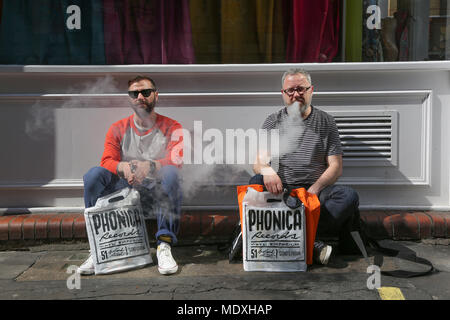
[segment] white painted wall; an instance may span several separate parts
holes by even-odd
[[[283,64],[258,65],[132,66],[0,66],[0,131],[2,139],[2,150],[0,158],[0,212],[79,211],[83,210],[82,191],[82,176],[90,167],[98,165],[102,153],[105,134],[110,124],[132,113],[126,102],[127,80],[138,73],[147,73],[155,79],[160,92],[160,99],[156,112],[178,119],[186,129],[192,129],[195,121],[202,121],[203,129],[218,128],[225,134],[226,129],[259,128],[267,115],[283,106],[280,91],[282,73],[290,67],[303,67],[311,72],[315,89],[313,105],[331,113],[391,112],[397,115],[397,142],[394,146],[397,156],[397,160],[381,163],[345,162],[344,175],[339,182],[353,186],[360,193],[361,208],[381,208],[450,210],[449,142],[450,134],[447,123],[450,118],[450,62],[406,62],[402,63],[346,63],[287,65]],[[251,174],[251,166],[214,166],[186,165],[183,170],[186,176],[184,208],[231,208],[237,205],[235,184],[246,184]],[[213,177],[217,180],[213,188],[208,180]],[[192,184],[190,178],[198,179]]]

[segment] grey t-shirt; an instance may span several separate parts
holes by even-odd
[[[289,114],[286,107],[268,116],[261,128],[268,130],[275,129],[279,129],[279,141],[280,147],[278,153],[272,150],[272,167],[278,167],[277,173],[284,184],[296,186],[301,185],[310,185],[316,182],[316,181],[328,167],[327,157],[329,156],[342,154],[342,150],[337,127],[334,118],[327,113],[311,106],[311,114],[305,119],[295,115]]]

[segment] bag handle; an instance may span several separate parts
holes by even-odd
[[[294,197],[290,195],[292,191],[293,190],[299,188],[306,187],[304,186],[293,186],[285,184],[283,184],[283,200],[274,198],[270,199],[266,199],[268,203],[278,202],[282,202],[282,201],[291,209],[295,209],[301,206],[303,204],[302,203],[298,197]],[[267,187],[263,186],[263,191],[267,191]]]
[[[109,199],[108,200],[109,203],[117,202],[121,201],[125,199],[123,195],[122,195]]]

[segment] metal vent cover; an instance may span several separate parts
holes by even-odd
[[[336,122],[338,129],[343,150],[343,157],[344,163],[353,166],[382,166],[397,165],[398,151],[398,113],[395,111],[357,111],[353,112],[330,112],[333,116]]]

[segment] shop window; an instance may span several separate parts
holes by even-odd
[[[420,1],[416,0],[346,0],[345,23],[346,31],[344,36],[345,50],[344,61],[354,62],[411,61],[444,60],[448,59],[450,30],[447,26],[448,20],[449,1],[443,0]],[[362,11],[362,15],[357,14]]]
[[[0,0],[0,64],[90,65],[153,64],[230,64],[364,62],[443,60],[448,59],[450,31],[448,25],[449,0],[207,0]]]

